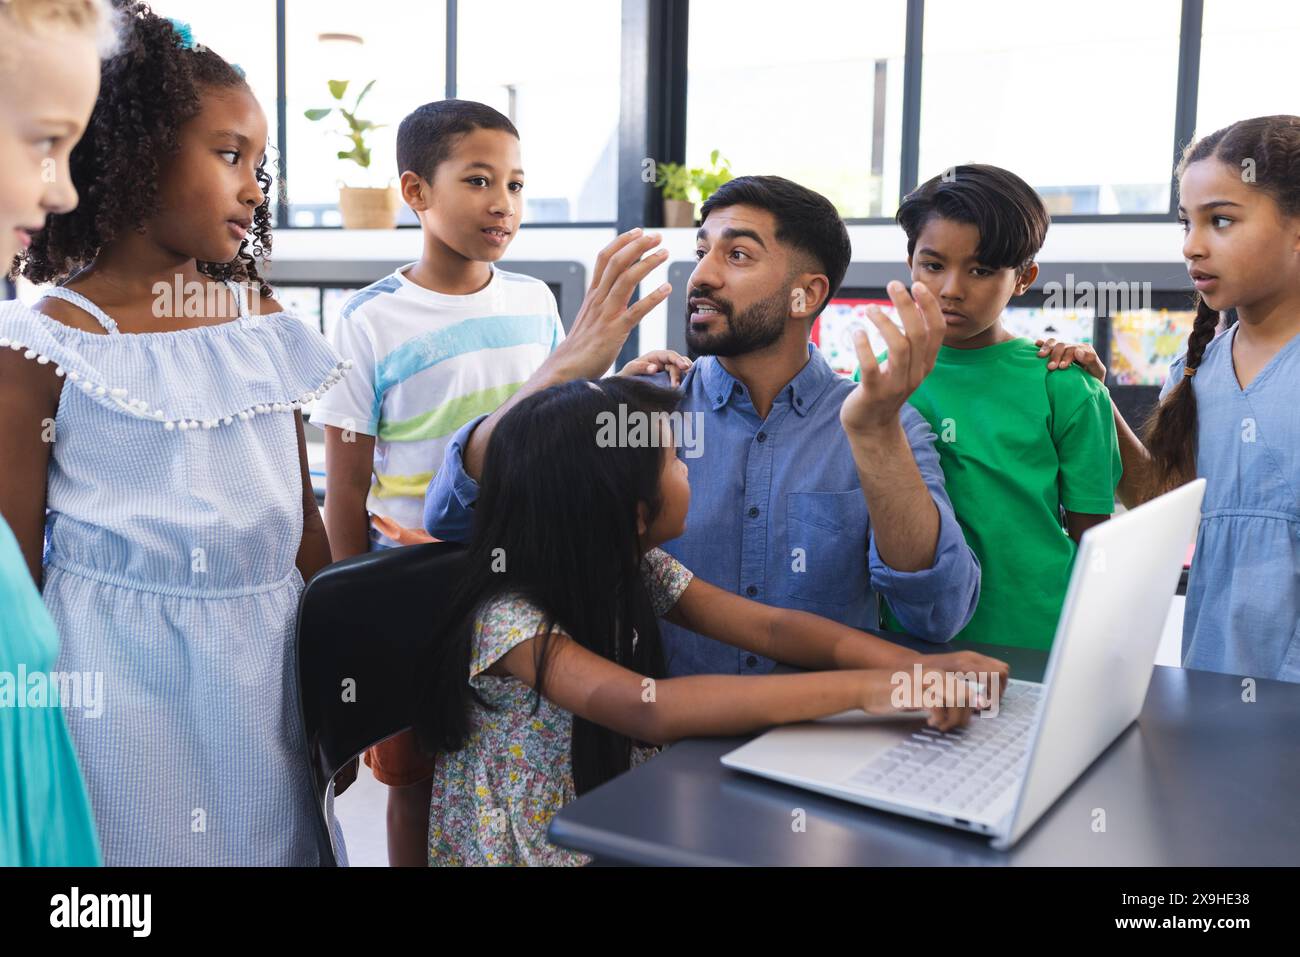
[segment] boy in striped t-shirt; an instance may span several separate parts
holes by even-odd
[[[467,101],[447,100],[421,106],[400,124],[397,148],[403,198],[419,217],[424,237],[423,257],[356,293],[346,304],[330,340],[341,355],[354,361],[349,380],[316,403],[311,421],[325,427],[327,442],[327,526],[335,560],[368,551],[373,546],[391,547],[431,540],[421,524],[425,491],[452,432],[475,416],[495,410],[535,371],[564,336],[554,295],[543,281],[495,268],[518,228],[523,183],[518,135],[511,121],[491,107]]]
[[[340,354],[353,360],[356,376],[317,402],[311,420],[327,428],[327,496],[345,504],[333,549],[337,561],[341,545],[352,555],[374,546],[393,547],[432,540],[421,524],[425,492],[453,432],[473,417],[496,410],[529,377],[564,336],[554,296],[544,281],[489,266],[487,285],[476,291],[458,295],[434,291],[409,278],[420,266],[414,262],[358,292],[346,304],[330,340]]]
[[[326,525],[334,561],[372,550],[431,540],[422,527],[423,496],[453,432],[476,415],[495,410],[537,369],[564,336],[554,296],[544,282],[495,268],[519,228],[523,183],[518,132],[510,120],[492,108],[472,101],[444,100],[421,106],[403,120],[396,139],[402,197],[420,219],[423,238],[422,258],[358,292],[344,307],[331,344],[354,365],[346,383],[317,401],[310,418],[326,432]],[[368,751],[365,760],[379,781],[389,786],[388,842],[390,865],[425,865],[432,760],[419,751],[411,734],[402,734]]]
[[[371,550],[432,540],[423,528],[424,495],[452,435],[464,424],[505,404],[545,362],[565,337],[554,296],[545,282],[495,268],[519,226],[523,183],[518,132],[508,118],[484,104],[452,99],[422,105],[402,121],[396,138],[402,197],[419,218],[423,237],[422,258],[358,292],[345,306],[331,338],[336,351],[354,363],[348,377],[315,403],[310,419],[326,431],[326,528],[335,562]],[[406,732],[370,749],[365,757],[377,780],[389,786],[388,845],[390,865],[425,866],[433,762]],[[654,263],[632,259],[659,241],[648,238],[636,244],[627,233],[603,250],[596,269],[607,285],[594,283],[575,326],[574,353],[602,352],[611,342],[614,353],[632,324],[668,295],[664,285],[629,310],[626,299]],[[675,383],[690,361],[662,349],[645,355],[620,370],[627,376],[667,370]]]

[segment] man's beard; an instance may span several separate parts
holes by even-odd
[[[686,311],[686,342],[691,356],[704,355],[731,357],[747,354],[770,346],[782,336],[789,318],[789,297],[783,290],[752,305],[739,315],[735,315],[731,303],[709,297],[703,290],[691,290]],[[720,311],[718,318],[725,323],[725,328],[707,333],[693,331],[690,319],[692,311],[689,301],[690,297],[711,298]]]

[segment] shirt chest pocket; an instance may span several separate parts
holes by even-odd
[[[867,564],[867,510],[860,490],[845,492],[797,492],[786,495],[787,591],[791,597],[827,605],[842,606],[861,599],[869,587]]]

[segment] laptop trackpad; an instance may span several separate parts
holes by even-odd
[[[724,765],[795,783],[812,782],[841,783],[877,756],[906,739],[910,732],[924,726],[924,717],[906,716],[901,721],[898,716],[874,717],[858,712],[845,712],[812,722],[784,726],[769,731],[723,757]]]

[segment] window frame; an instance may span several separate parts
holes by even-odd
[[[288,142],[286,117],[287,103],[286,42],[287,0],[276,0],[277,60],[277,93],[278,121],[276,140],[281,177],[277,182],[288,181]],[[442,94],[443,98],[455,98],[457,89],[457,6],[458,0],[445,0],[445,73]],[[278,188],[274,202],[277,218],[276,232],[287,229],[319,229],[342,230],[343,226],[295,226],[290,220],[288,199],[283,190]],[[522,222],[521,229],[614,228],[615,220],[602,221]],[[419,229],[417,223],[400,223],[394,229]]]
[[[641,177],[644,156],[661,156],[677,162],[685,162],[685,122],[688,94],[685,66],[689,25],[689,0],[622,0],[621,108],[616,195],[617,218],[613,221],[524,222],[524,229],[585,228],[655,226],[660,223],[659,205]],[[918,183],[925,0],[899,0],[906,3],[899,203]],[[1204,0],[1182,0],[1173,143],[1171,147],[1170,178],[1184,147],[1195,136]],[[287,85],[285,72],[286,0],[276,0],[277,100],[278,121],[276,139],[282,182],[288,178],[290,152],[287,137]],[[1177,221],[1177,193],[1171,187],[1169,207],[1165,213],[1054,215],[1056,223],[1160,223]],[[457,0],[446,0],[444,97],[455,97],[457,87]],[[342,227],[296,227],[290,222],[287,198],[280,189],[275,197],[279,229]],[[849,225],[877,225],[895,222],[892,217],[846,218]],[[396,228],[419,228],[411,223]]]

